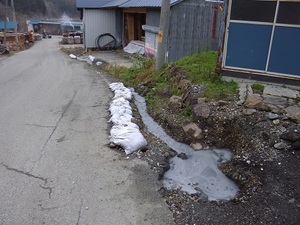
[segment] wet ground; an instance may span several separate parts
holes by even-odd
[[[236,197],[229,201],[209,201],[200,194],[191,194],[178,190],[169,191],[162,187],[161,193],[169,205],[174,217],[176,224],[298,224],[300,220],[300,182],[299,178],[300,160],[300,150],[275,149],[270,146],[271,139],[278,139],[281,129],[299,130],[300,126],[291,121],[287,120],[276,126],[270,120],[262,120],[265,116],[266,112],[260,112],[249,117],[241,115],[239,108],[235,105],[227,105],[221,107],[217,106],[211,111],[218,112],[211,116],[211,120],[202,128],[209,130],[206,140],[206,145],[230,149],[234,155],[231,161],[221,166],[222,171],[238,185],[240,191]],[[144,129],[145,135],[150,143],[146,152],[135,153],[137,156],[145,159],[151,164],[153,169],[160,174],[169,169],[168,159],[176,154],[160,140],[150,134]],[[177,130],[181,130],[179,117],[165,104],[160,109],[150,112],[154,118],[162,124],[168,134],[177,139],[182,139]]]

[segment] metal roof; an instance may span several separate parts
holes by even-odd
[[[76,0],[76,7],[79,8],[99,8],[106,4],[107,4],[113,0]]]
[[[76,7],[79,8],[100,8],[119,7],[125,8],[130,7],[161,7],[161,0],[76,0]],[[170,0],[170,2],[171,6],[185,0]]]
[[[123,4],[131,0],[111,0],[110,2],[101,6],[101,8],[105,8],[108,7],[106,8],[111,7],[118,7],[118,6]]]
[[[161,7],[161,0],[131,0],[119,6],[120,7],[125,7],[123,8],[132,7]],[[173,5],[174,5],[184,0],[170,0],[170,4]]]

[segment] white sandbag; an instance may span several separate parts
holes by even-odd
[[[111,134],[110,139],[111,142],[122,147],[127,155],[132,153],[133,152],[145,147],[147,145],[147,141],[146,140],[140,132],[138,128],[131,127],[127,126],[119,126],[117,125],[112,127],[110,134]]]
[[[73,59],[76,59],[77,58],[74,54],[70,54],[69,57]]]
[[[124,88],[124,84],[120,82],[114,82],[116,83],[111,83],[109,86],[112,91],[118,90],[119,89]]]
[[[132,91],[128,88],[124,87],[123,83],[113,83],[109,85],[110,89],[114,92],[114,96],[109,108],[111,115],[110,121],[113,125],[110,132],[110,141],[115,144],[120,146],[124,149],[126,154],[130,154],[135,151],[139,150],[147,145],[147,142],[139,130],[139,126],[131,122],[132,118],[132,111],[129,100],[133,99],[132,98]]]
[[[119,125],[126,124],[130,122],[131,122],[132,116],[128,114],[122,114],[124,115],[117,114],[113,114],[115,115],[112,115],[109,121],[110,122],[111,122],[115,125]]]
[[[121,88],[123,89],[118,89],[114,91],[114,95],[115,94],[113,98],[114,99],[116,99],[122,97],[128,100],[131,100],[132,98],[132,93],[130,89],[126,88]]]

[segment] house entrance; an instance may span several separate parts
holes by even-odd
[[[142,25],[146,24],[146,10],[144,9],[136,9],[138,10],[132,9],[128,9],[124,10],[124,44],[127,45],[130,41],[134,40],[145,41],[145,32],[142,28]]]

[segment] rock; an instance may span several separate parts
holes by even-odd
[[[296,105],[292,106],[290,106],[284,109],[287,114],[288,117],[293,121],[299,124],[300,122],[300,107]]]
[[[271,120],[275,120],[279,118],[279,115],[274,113],[269,113],[268,118]]]
[[[194,139],[199,140],[203,139],[203,132],[201,128],[199,128],[197,124],[192,122],[186,122],[186,123],[182,125],[182,129],[183,129],[186,135],[190,136]]]
[[[274,125],[278,125],[280,122],[280,120],[278,119],[276,119],[272,121]]]
[[[292,131],[288,132],[281,134],[280,138],[284,140],[285,140],[289,141],[294,142],[298,140],[300,140],[300,132],[298,131]]]
[[[110,148],[116,148],[117,146],[117,145],[111,142],[109,145]]]
[[[198,103],[192,107],[192,111],[193,119],[198,120],[203,119],[207,119],[209,117],[210,113],[210,109],[207,103],[203,102],[199,103]]]
[[[245,107],[248,108],[256,109],[262,111],[268,111],[270,110],[267,104],[263,102],[263,98],[259,95],[252,94],[254,95],[250,95],[247,99],[244,104]]]
[[[298,94],[299,96],[299,91],[293,90],[287,88],[276,86],[271,86],[267,85],[264,89],[264,94],[267,95],[277,96],[282,97],[293,98],[297,98]]]
[[[170,97],[170,87],[168,86],[165,87],[160,90],[160,95],[166,97]]]
[[[275,148],[279,150],[282,150],[286,148],[287,146],[285,143],[281,142],[277,143],[274,145],[274,149]]]
[[[201,103],[206,102],[207,98],[203,97],[197,99],[197,103]]]
[[[263,101],[268,104],[274,105],[278,106],[276,105],[286,106],[288,102],[286,98],[275,96],[264,95],[263,97]]]
[[[224,106],[228,104],[228,102],[223,100],[219,100],[218,103],[219,106]]]
[[[244,109],[242,112],[242,114],[248,116],[252,115],[258,111],[255,109]]]
[[[191,146],[194,150],[200,150],[204,147],[199,143],[192,143]]]
[[[180,153],[176,156],[182,159],[183,160],[187,160],[188,158],[186,154],[184,153]]]
[[[179,83],[179,88],[185,91],[191,88],[192,86],[192,82],[190,80],[186,79],[181,79]]]
[[[170,97],[169,102],[169,107],[177,109],[180,109],[182,106],[182,98],[180,96],[176,96],[174,95]]]
[[[291,148],[291,149],[296,150],[298,150],[299,152],[300,148],[300,140],[296,140],[298,141],[292,143]]]

